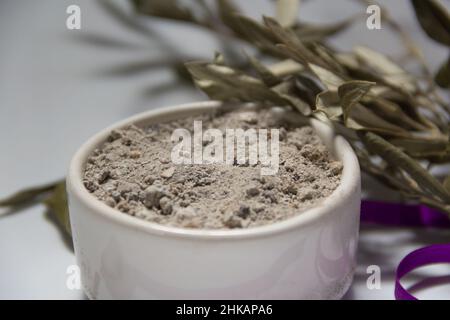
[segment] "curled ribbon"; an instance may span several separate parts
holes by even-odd
[[[450,244],[437,244],[418,249],[408,254],[400,263],[397,268],[396,274],[395,291],[395,298],[398,300],[417,300],[417,298],[412,295],[405,289],[403,287],[400,282],[401,278],[410,272],[419,267],[431,264],[438,263],[450,263]]]
[[[361,222],[372,223],[383,225],[394,226],[423,227],[444,228],[450,228],[450,220],[441,213],[437,211],[422,205],[409,205],[363,200],[361,208]],[[398,300],[418,300],[404,288],[400,282],[401,278],[418,267],[436,263],[450,263],[450,244],[437,244],[415,250],[407,255],[400,263],[397,268],[395,286],[395,298]]]

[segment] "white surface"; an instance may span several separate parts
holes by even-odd
[[[73,152],[91,135],[105,126],[134,113],[155,107],[204,99],[202,95],[192,90],[178,90],[169,94],[160,94],[149,97],[143,94],[153,85],[170,80],[171,74],[164,72],[143,72],[133,76],[113,77],[101,73],[123,63],[145,60],[161,52],[153,42],[122,27],[102,12],[94,1],[82,0],[1,0],[0,5],[0,142],[0,198],[19,188],[53,180],[63,176]],[[80,292],[66,289],[66,268],[75,261],[72,253],[65,245],[57,229],[44,218],[43,207],[39,206],[0,218],[0,298],[42,298],[77,299],[85,296]],[[437,242],[449,242],[450,232],[373,229],[361,231],[358,275],[347,297],[355,299],[391,299],[393,295],[393,270],[403,256],[414,248]],[[176,47],[192,55],[211,57],[216,44],[206,35],[191,28],[160,24],[153,27],[174,41]],[[382,1],[389,3],[395,16],[414,36],[424,49],[428,61],[435,67],[446,58],[447,51],[428,40],[413,20],[408,0]],[[301,17],[311,21],[335,21],[357,11],[359,7],[349,0],[314,0],[304,6]],[[362,23],[335,41],[340,47],[349,48],[355,42],[367,44],[386,52],[399,53],[397,41],[382,31],[367,31]],[[133,48],[117,50],[91,46],[76,40],[83,33],[101,34],[134,44]],[[82,31],[68,31],[65,27],[66,9],[69,4],[79,4],[82,11]],[[380,265],[383,279],[381,290],[368,290],[365,284],[367,277],[365,270],[371,264]],[[254,0],[241,2],[254,17],[269,12],[269,1]],[[449,285],[421,293],[423,298],[449,298]],[[449,269],[447,265],[439,269],[426,269],[434,275]]]

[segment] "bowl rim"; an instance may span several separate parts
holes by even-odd
[[[332,140],[326,145],[333,147],[336,158],[343,162],[343,169],[340,184],[332,193],[315,207],[305,210],[300,214],[284,220],[265,225],[250,228],[226,230],[222,229],[192,229],[169,226],[143,220],[123,213],[116,209],[110,207],[98,199],[87,190],[82,181],[82,174],[87,158],[92,151],[104,142],[112,130],[124,127],[131,124],[148,121],[152,118],[178,112],[204,109],[204,111],[222,107],[224,104],[218,101],[204,101],[159,108],[137,114],[112,124],[89,138],[75,153],[70,163],[66,184],[69,202],[69,215],[77,214],[70,209],[71,196],[75,197],[89,209],[114,223],[137,230],[157,235],[178,237],[193,239],[224,240],[234,240],[246,238],[255,238],[278,234],[294,229],[307,228],[332,214],[334,209],[355,196],[359,198],[360,182],[360,173],[358,160],[351,146],[344,138],[333,133]],[[312,121],[311,125],[318,131],[317,127]]]

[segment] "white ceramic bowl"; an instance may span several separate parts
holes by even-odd
[[[83,168],[90,153],[105,141],[110,131],[131,124],[144,125],[197,114],[221,107],[219,102],[201,102],[149,111],[122,121],[98,133],[80,148],[71,162],[67,182],[70,216],[75,252],[81,271],[83,287],[88,297],[94,299],[330,299],[340,299],[351,284],[354,271],[359,227],[360,199],[360,173],[357,159],[350,145],[340,136],[335,137],[329,128],[318,122],[311,123],[324,142],[344,164],[341,185],[319,205],[290,219],[261,227],[235,230],[202,230],[175,228],[149,222],[121,213],[98,200],[86,190],[82,182]]]

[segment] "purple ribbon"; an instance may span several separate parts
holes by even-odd
[[[424,227],[443,228],[450,228],[450,220],[443,214],[436,210],[427,207],[423,205],[410,205],[363,200],[361,207],[361,222],[370,223],[391,226]],[[450,244],[438,244],[418,249],[408,254],[400,263],[397,268],[395,286],[395,298],[398,300],[418,300],[404,288],[400,282],[401,278],[418,267],[436,263],[450,263]]]
[[[437,244],[421,248],[416,250],[408,254],[400,263],[397,268],[396,274],[395,289],[395,298],[398,300],[417,300],[417,298],[412,295],[401,285],[400,281],[403,276],[417,268],[423,266],[436,263],[450,263],[450,244]]]
[[[363,200],[361,207],[361,222],[392,226],[421,227],[446,228],[450,228],[450,219],[440,212],[423,205],[411,205],[374,201]]]

